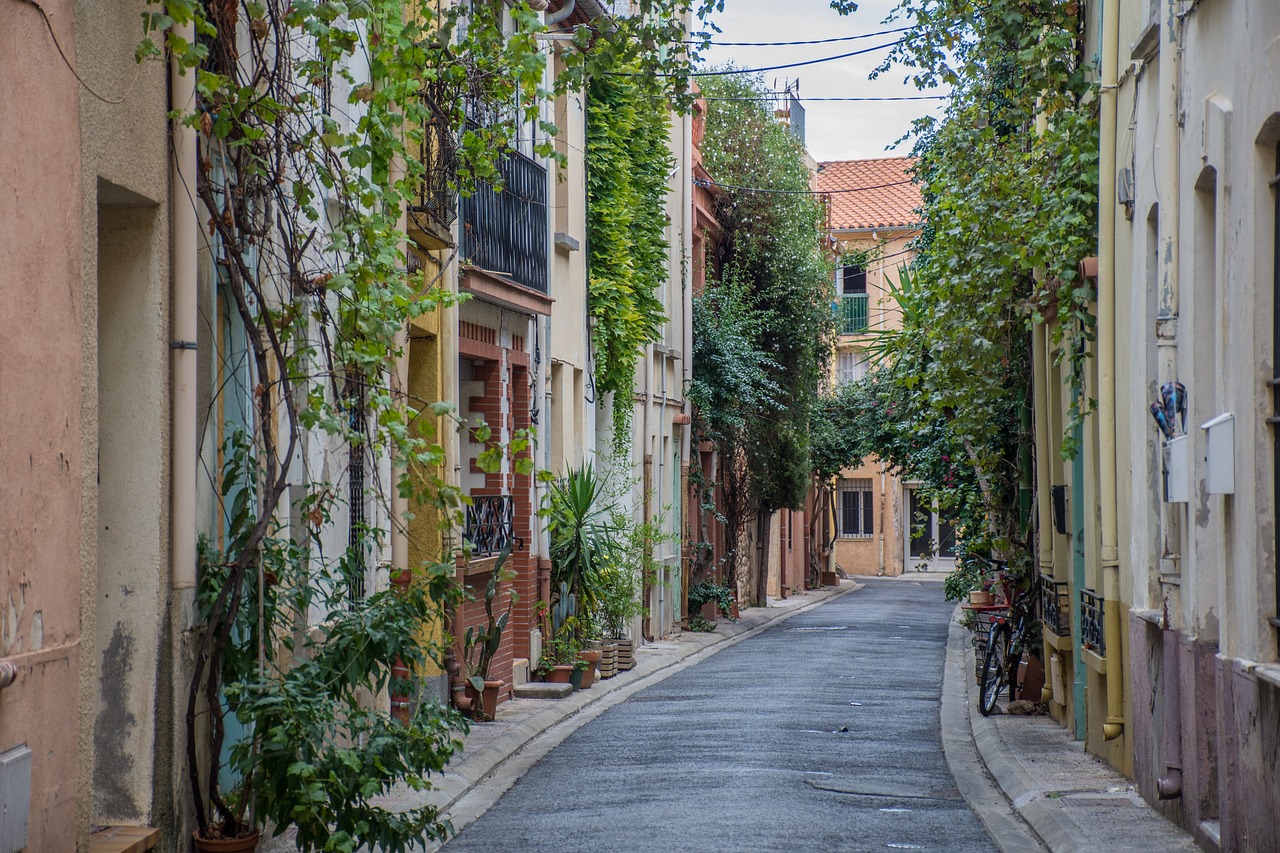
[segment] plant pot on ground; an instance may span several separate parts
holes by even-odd
[[[494,605],[502,585],[514,579],[514,572],[504,567],[513,547],[509,543],[500,551],[489,574],[484,593],[485,625],[467,628],[464,637],[464,664],[468,669],[467,683],[472,700],[471,713],[481,719],[493,720],[495,714],[499,691],[506,681],[489,678],[489,669],[501,643],[501,639],[517,597],[513,589],[508,591],[506,609],[500,614],[495,614]]]
[[[202,837],[200,831],[196,830],[193,834],[193,842],[195,850],[199,853],[251,853],[257,849],[260,839],[260,831],[255,828],[239,838],[212,838]]]
[[[485,721],[491,721],[495,719],[499,696],[502,689],[506,684],[506,680],[485,680],[481,691],[477,692],[472,684],[468,683],[466,687],[467,699],[473,717]]]
[[[602,651],[598,648],[579,651],[579,659],[587,664],[583,668],[583,673],[581,683],[581,689],[589,689],[594,682],[598,666],[602,657]]]

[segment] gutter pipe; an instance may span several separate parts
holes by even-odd
[[[1100,461],[1101,568],[1103,577],[1104,615],[1104,636],[1109,658],[1106,679],[1106,717],[1103,729],[1104,740],[1112,740],[1123,734],[1125,723],[1123,709],[1121,611],[1117,511],[1116,394],[1115,256],[1116,154],[1119,0],[1107,0],[1103,10],[1101,103],[1100,116],[1100,154],[1098,310],[1097,346],[1099,387],[1098,412]]]
[[[197,159],[198,141],[195,129],[185,126],[179,117],[170,123],[172,153],[170,194],[171,238],[171,311],[172,315],[171,366],[172,375],[171,404],[170,518],[171,582],[172,589],[193,589],[196,585],[196,532],[197,414],[196,409],[198,316],[197,293],[198,252],[196,242],[200,230],[196,212]],[[195,110],[195,72],[184,72],[176,58],[170,60],[170,107],[182,116]],[[191,44],[196,39],[193,22],[173,27],[173,34]]]

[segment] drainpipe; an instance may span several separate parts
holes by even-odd
[[[1180,675],[1177,633],[1165,627],[1162,639],[1162,662],[1164,685],[1163,722],[1163,749],[1166,765],[1165,775],[1157,779],[1156,785],[1159,799],[1164,800],[1176,799],[1182,796],[1182,752]]]
[[[575,11],[576,0],[565,0],[563,7],[558,11],[547,16],[544,20],[544,25],[549,29],[568,18]]]
[[[1097,344],[1099,385],[1098,411],[1100,462],[1101,567],[1103,576],[1104,614],[1104,635],[1109,657],[1106,680],[1106,718],[1103,728],[1104,740],[1112,740],[1120,736],[1124,730],[1117,505],[1115,359],[1115,269],[1116,149],[1119,1],[1109,0],[1104,4],[1100,125],[1099,264],[1097,304],[1098,322]]]
[[[1051,446],[1048,409],[1048,376],[1047,328],[1042,322],[1032,327],[1033,427],[1033,440],[1035,447],[1035,490],[1037,505],[1037,569],[1040,574],[1057,578],[1053,561],[1053,540],[1054,532],[1050,489],[1052,476],[1050,462]],[[1041,701],[1048,701],[1052,696],[1052,684],[1046,681],[1042,691]],[[1045,664],[1049,664],[1049,655],[1044,655]]]
[[[1033,399],[1036,489],[1037,503],[1037,568],[1041,574],[1053,574],[1052,546],[1053,528],[1050,490],[1050,432],[1048,424],[1048,385],[1047,330],[1044,324],[1035,324],[1032,329],[1033,383]]]
[[[197,155],[197,133],[177,119],[171,123],[172,160],[170,198],[172,254],[171,263],[172,356],[170,501],[171,581],[172,589],[190,589],[196,586],[196,534],[195,511],[197,461],[197,354],[198,322],[197,293],[198,252],[196,242],[200,229],[196,215]],[[183,116],[195,109],[195,70],[184,73],[176,60],[170,60],[170,107]],[[191,43],[195,41],[194,23],[173,26],[174,35]]]

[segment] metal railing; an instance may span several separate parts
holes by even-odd
[[[847,335],[856,334],[866,331],[868,327],[868,294],[862,293],[860,294],[846,294],[841,297],[841,333]]]
[[[1106,657],[1104,623],[1104,599],[1092,590],[1085,589],[1080,591],[1080,613],[1081,623],[1080,636],[1082,648],[1092,651],[1101,657]]]
[[[457,138],[444,104],[448,94],[441,86],[429,84],[424,87],[421,96],[428,117],[423,126],[423,137],[420,155],[424,170],[414,203],[408,207],[409,217],[418,228],[427,233],[436,230],[448,232],[458,215],[458,195],[451,185],[457,166]]]
[[[548,293],[549,257],[547,170],[539,163],[515,151],[509,151],[498,159],[498,170],[502,178],[502,190],[496,191],[489,185],[478,182],[474,194],[462,200],[462,255],[465,262],[499,275],[542,293]]]
[[[1054,633],[1062,638],[1071,635],[1070,615],[1069,583],[1065,581],[1056,581],[1052,577],[1041,575],[1039,579],[1039,590],[1041,611],[1044,624]]]
[[[481,556],[498,553],[514,539],[514,499],[508,495],[473,497],[471,505],[467,507],[463,538],[470,544],[472,556]]]

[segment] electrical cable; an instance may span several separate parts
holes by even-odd
[[[764,67],[745,69],[727,69],[711,71],[671,72],[609,72],[610,76],[632,77],[637,76],[656,77],[660,78],[686,76],[695,78],[760,73],[793,68],[803,67],[847,58],[895,47],[902,44],[904,40],[900,39],[896,41],[838,55],[797,62]]]
[[[742,191],[771,194],[810,195],[822,196],[834,194],[868,191],[905,185],[914,183],[913,179],[877,185],[821,191],[756,188],[725,184],[705,179],[693,178],[693,184],[708,189],[712,187]]]
[[[950,99],[950,95],[892,96],[868,97],[802,97],[796,94],[796,100],[802,103],[813,102],[865,102],[888,101],[943,100]],[[788,92],[769,92],[756,96],[700,96],[702,100],[711,101],[750,101],[779,99]]]
[[[750,47],[791,46],[814,45],[851,41],[894,34],[909,31],[913,27],[903,27],[851,36],[811,40],[767,42],[733,42],[711,41],[704,44],[709,47],[726,46]],[[699,40],[692,39],[681,42],[685,44],[693,44],[701,45],[705,43]]]

